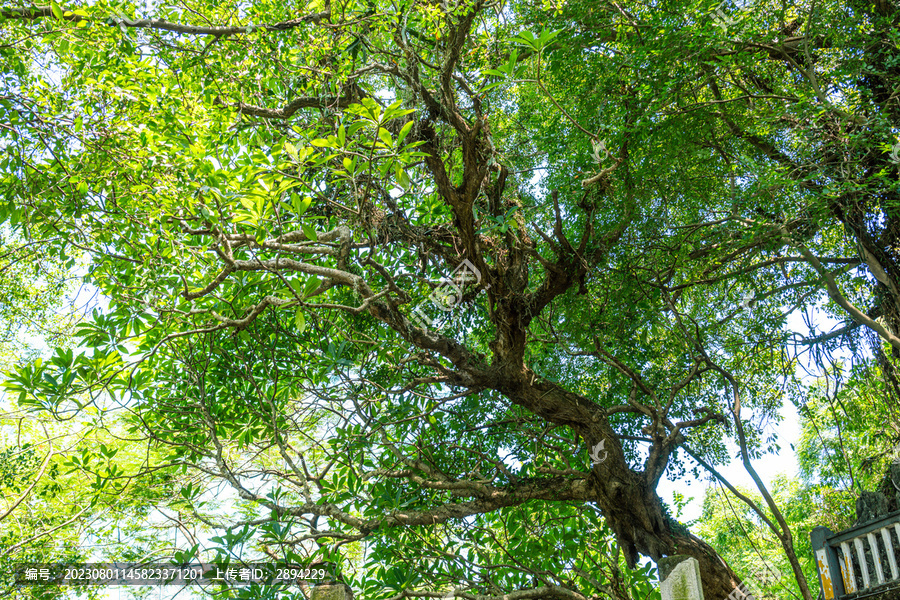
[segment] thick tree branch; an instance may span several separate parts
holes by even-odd
[[[279,109],[266,108],[248,104],[240,103],[228,104],[218,97],[213,100],[214,105],[223,106],[236,109],[241,114],[262,118],[287,119],[294,115],[298,110],[310,108],[322,109],[347,108],[352,102],[352,96],[348,94],[341,97],[330,96],[326,97],[303,97],[295,99]]]

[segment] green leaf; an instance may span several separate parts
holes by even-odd
[[[390,133],[383,127],[379,127],[378,136],[381,141],[385,146],[389,148],[393,145]]]
[[[55,0],[51,0],[50,4],[52,13],[57,19],[62,20],[65,18],[63,12]]]
[[[512,41],[528,46],[536,51],[540,51],[540,45],[534,34],[526,30],[518,34]]]
[[[510,54],[507,64],[502,67],[497,67],[504,72],[508,75],[512,75],[514,73],[515,67],[518,61],[518,51],[515,49],[513,49]]]
[[[396,168],[396,176],[398,184],[405,190],[409,188],[410,184],[410,180],[404,169],[398,164]]]
[[[302,297],[305,298],[309,297],[321,284],[321,280],[317,277],[313,277],[307,281],[303,291]]]
[[[305,317],[303,313],[303,307],[298,307],[295,314],[295,327],[298,333],[303,333],[306,327],[306,322]]]
[[[397,142],[398,147],[402,145],[406,137],[409,133],[414,125],[414,121],[411,120],[403,126],[398,135]]]
[[[499,82],[495,82],[484,86],[478,91],[481,93],[488,91],[492,89],[500,86],[504,84],[506,82],[500,81]]]
[[[317,231],[310,225],[305,223],[301,225],[302,229],[307,238],[311,241],[318,241]]]
[[[301,217],[307,211],[310,206],[312,202],[312,197],[304,197],[301,201],[299,197],[295,196],[292,205],[297,216],[297,217]]]
[[[547,46],[560,34],[562,30],[550,31],[551,30],[542,31],[539,37],[539,43],[542,48]]]

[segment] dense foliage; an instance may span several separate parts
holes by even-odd
[[[18,362],[6,386],[18,409],[61,418],[93,418],[96,443],[66,456],[67,475],[93,480],[92,507],[107,503],[134,517],[149,509],[172,514],[181,540],[116,545],[113,554],[324,560],[338,565],[346,582],[362,597],[647,598],[656,593],[639,559],[686,553],[699,559],[707,597],[725,598],[747,573],[675,519],[655,491],[660,479],[715,477],[733,442],[759,490],[751,496],[720,482],[762,522],[794,594],[812,600],[807,544],[791,528],[810,516],[779,505],[802,492],[785,485],[770,494],[752,464],[776,447],[763,428],[787,400],[803,406],[810,390],[794,369],[849,351],[876,376],[865,388],[886,406],[897,400],[895,366],[900,350],[900,204],[898,200],[900,47],[896,1],[712,3],[708,0],[595,2],[588,0],[314,0],[298,7],[263,0],[140,5],[99,1],[83,5],[7,5],[0,9],[0,176],[5,197],[0,216],[14,234],[55,262],[84,267],[83,280],[106,298],[48,360]],[[787,326],[787,315],[813,306],[843,321],[839,329],[799,339]],[[305,593],[268,588],[271,596]]]

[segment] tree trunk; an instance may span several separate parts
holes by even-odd
[[[590,494],[596,501],[625,556],[627,564],[633,569],[640,553],[656,561],[665,556],[683,553],[699,560],[702,583],[707,600],[721,600],[727,597],[741,581],[713,548],[684,529],[678,532],[679,524],[668,517],[663,504],[644,472],[631,469],[615,432],[609,424],[605,410],[589,400],[547,381],[531,379],[525,367],[511,368],[517,362],[510,360],[487,372],[474,374],[473,379],[501,392],[517,404],[554,423],[571,427],[591,448],[605,439],[605,460],[593,466],[589,482]]]
[[[657,561],[664,556],[683,554],[698,559],[704,593],[707,600],[723,600],[740,584],[740,580],[713,548],[686,530],[677,531],[679,524],[666,516],[662,502],[654,489],[647,489],[641,476],[633,471],[616,469],[614,465],[609,465],[615,474],[608,472],[605,462],[595,466],[592,481],[598,502],[610,528],[614,531],[619,546],[624,551],[628,565],[633,568],[640,553]]]

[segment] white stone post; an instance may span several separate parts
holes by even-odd
[[[668,557],[661,558],[658,563],[660,582],[660,589],[662,600],[704,600],[698,561],[692,557],[681,555],[676,555]]]

